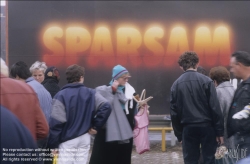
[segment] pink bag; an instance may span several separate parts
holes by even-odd
[[[147,125],[148,127],[149,121],[147,111],[148,110],[148,106],[146,104],[145,106],[140,108],[140,113],[139,111],[137,115],[135,115],[136,125],[133,132],[134,138],[134,144],[136,147],[136,149],[137,153],[141,154],[147,151],[149,151],[150,147],[149,145],[148,130]]]

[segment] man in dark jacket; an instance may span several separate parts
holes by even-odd
[[[84,77],[84,68],[77,65],[73,65],[67,68],[66,73],[68,84],[63,87],[54,97],[50,123],[50,127],[49,148],[59,148],[59,159],[60,164],[67,163],[79,163],[83,164],[87,163],[90,145],[90,134],[94,134],[100,129],[101,129],[107,120],[111,112],[111,108],[108,102],[100,95],[94,92],[95,90],[88,88],[83,85]]]
[[[195,52],[186,52],[181,55],[178,62],[180,66],[184,71],[184,72],[174,83],[171,88],[171,96],[170,101],[171,105],[170,109],[171,119],[175,134],[177,137],[179,142],[181,142],[183,146],[183,155],[185,164],[193,163],[197,163],[199,159],[200,153],[200,146],[201,144],[202,153],[205,164],[211,164],[215,162],[214,154],[215,154],[217,145],[216,140],[221,144],[223,143],[223,135],[224,131],[223,124],[224,120],[222,114],[213,81],[208,77],[201,74],[197,72],[197,67],[199,62],[199,58]]]
[[[228,116],[227,125],[228,137],[235,136],[235,141],[236,147],[238,147],[239,152],[243,152],[245,153],[238,156],[242,157],[250,154],[250,119],[232,119],[233,115],[240,111],[244,109],[244,107],[250,103],[250,54],[246,52],[242,51],[238,51],[234,53],[233,53],[231,57],[230,66],[231,64],[231,69],[230,71],[234,74],[235,78],[244,80],[238,85],[238,86],[233,99],[229,112]]]

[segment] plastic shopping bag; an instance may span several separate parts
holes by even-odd
[[[143,110],[141,115],[140,112],[135,116],[136,124],[136,126],[133,132],[134,138],[134,145],[135,143],[137,153],[141,154],[147,151],[149,151],[150,147],[149,144],[150,146],[148,135],[148,128],[147,128],[149,121],[148,122],[147,106],[145,106],[145,108],[140,110]]]

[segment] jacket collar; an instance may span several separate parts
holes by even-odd
[[[233,85],[228,81],[226,81],[221,83],[215,88],[220,88],[229,87],[233,87]]]
[[[247,80],[241,82],[244,83],[250,83],[250,76]]]
[[[27,83],[32,81],[35,80],[33,77],[30,77],[26,79],[25,82]]]
[[[190,72],[198,72],[195,70],[187,70],[183,73]]]
[[[61,90],[68,88],[77,88],[82,87],[85,85],[81,83],[68,83],[70,84],[65,84],[67,85],[63,86]]]
[[[46,77],[42,83],[43,84],[50,83],[54,83],[58,84],[59,82],[56,78],[52,77],[48,77],[47,79]]]

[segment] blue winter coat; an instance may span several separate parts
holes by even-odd
[[[59,144],[66,141],[73,139],[87,133],[90,128],[94,128],[98,131],[105,123],[111,112],[111,108],[108,102],[98,94],[95,93],[95,90],[86,87],[80,83],[71,83],[64,86],[54,97],[52,105],[52,110],[50,122],[50,130],[48,148],[58,148]]]

